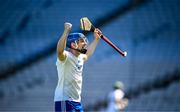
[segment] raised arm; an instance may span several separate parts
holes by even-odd
[[[57,54],[58,58],[60,61],[64,61],[66,59],[66,55],[64,54],[64,50],[66,47],[66,42],[69,32],[71,31],[72,25],[71,23],[66,23],[68,22],[64,23],[64,31],[62,35],[61,36],[61,37],[58,42],[57,47]]]
[[[87,54],[87,59],[93,54],[100,39],[100,37],[102,34],[102,33],[99,29],[95,29],[94,34],[94,40],[93,41],[89,46],[87,50],[86,56]]]

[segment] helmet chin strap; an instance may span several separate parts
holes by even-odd
[[[81,50],[78,49],[76,50],[83,54],[86,54],[87,50],[88,49],[79,49]]]
[[[75,50],[83,54],[86,54],[87,50],[87,49],[82,48],[84,49],[75,49],[71,47],[71,49]]]

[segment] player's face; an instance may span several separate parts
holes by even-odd
[[[86,38],[80,38],[77,43],[78,45],[78,49],[86,49],[88,45],[88,42]]]

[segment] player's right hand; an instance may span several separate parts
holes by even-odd
[[[72,27],[72,24],[71,23],[65,22],[64,25],[65,30],[70,31]]]

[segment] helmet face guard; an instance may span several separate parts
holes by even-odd
[[[67,39],[67,46],[66,44],[67,47],[75,50],[83,54],[86,54],[87,50],[88,43],[88,39],[81,33],[73,33],[69,35]],[[84,42],[85,43],[85,47],[84,45],[81,49],[76,49],[71,47],[71,43],[75,43],[77,47],[79,42]]]

